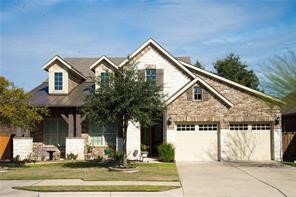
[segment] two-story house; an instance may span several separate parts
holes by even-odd
[[[128,129],[127,144],[128,158],[133,159],[138,159],[140,154],[140,143],[150,146],[150,154],[157,154],[156,148],[161,142],[173,143],[176,148],[176,161],[235,160],[281,160],[281,136],[280,109],[277,105],[280,101],[259,91],[254,90],[218,76],[210,72],[197,68],[192,65],[189,57],[176,57],[172,55],[155,41],[150,39],[128,56],[136,65],[138,70],[148,79],[154,79],[166,96],[165,101],[168,109],[163,113],[163,120],[149,129],[145,129],[138,125],[131,124]],[[78,154],[80,159],[84,157],[86,144],[92,144],[102,155],[104,149],[109,146],[114,146],[120,151],[122,137],[118,135],[117,126],[111,124],[104,127],[98,127],[81,113],[80,109],[83,104],[83,97],[88,94],[89,88],[96,88],[93,80],[95,76],[101,76],[101,80],[107,80],[109,72],[112,72],[127,63],[127,58],[121,57],[77,58],[62,58],[56,55],[42,67],[48,74],[48,79],[32,90],[31,104],[35,106],[47,106],[50,110],[50,116],[45,118],[38,128],[31,133],[34,143],[38,142],[47,145],[57,145],[61,152]]]

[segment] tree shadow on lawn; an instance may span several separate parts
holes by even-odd
[[[104,168],[113,167],[117,164],[113,162],[106,162],[90,161],[75,161],[71,162],[63,163],[63,167],[66,168]]]

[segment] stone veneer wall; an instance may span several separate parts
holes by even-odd
[[[218,100],[212,93],[206,101],[198,101],[188,100],[186,92],[180,96],[168,106],[167,111],[168,116],[172,118],[173,122],[174,123],[177,121],[184,121],[201,122],[206,121],[211,122],[215,121],[220,123],[221,128],[229,128],[229,122],[273,122],[278,115],[280,118],[280,107],[272,105],[256,97],[243,92],[223,84],[207,78],[203,77],[205,81],[209,84],[235,105],[230,108],[224,105],[223,101]],[[279,123],[278,125],[275,125],[276,128],[281,128]],[[172,124],[171,127],[174,127],[175,124]]]

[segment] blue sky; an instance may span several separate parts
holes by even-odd
[[[296,50],[296,2],[287,0],[277,1],[268,0],[264,1],[252,0],[242,1],[122,1],[66,0],[0,0],[0,75],[3,75],[18,86],[30,90],[46,79],[47,73],[40,68],[56,53],[63,57],[98,57],[104,54],[108,56],[126,56],[149,38],[153,38],[171,53],[177,56],[191,56],[193,63],[198,59],[208,70],[212,70],[212,63],[232,52],[240,55],[241,59],[260,75],[261,65],[277,54],[281,54],[289,50]]]

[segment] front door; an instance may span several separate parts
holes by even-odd
[[[145,145],[149,146],[149,155],[151,156],[155,156],[158,154],[157,150],[157,146],[161,144],[163,141],[163,124],[161,123],[159,123],[155,125],[148,128],[141,128],[141,144],[145,144]]]

